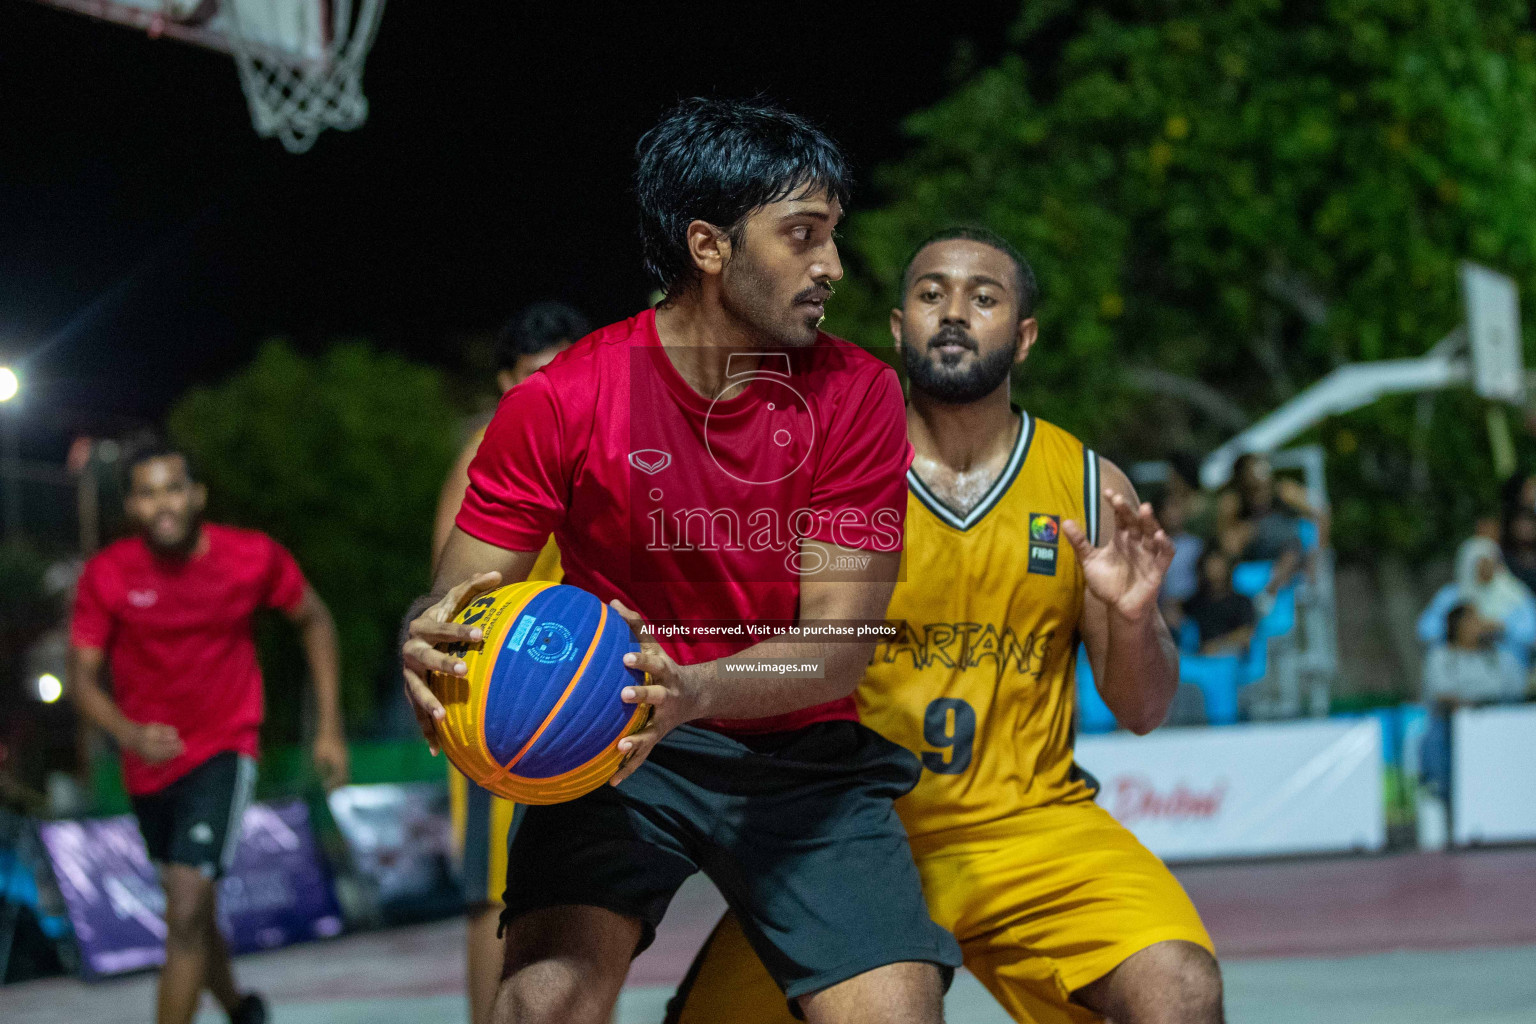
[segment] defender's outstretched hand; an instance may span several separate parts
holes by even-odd
[[[1157,521],[1150,504],[1143,503],[1138,510],[1119,493],[1106,489],[1103,494],[1113,507],[1114,521],[1112,534],[1107,543],[1095,548],[1079,524],[1068,519],[1061,527],[1078,556],[1089,591],[1109,608],[1126,619],[1138,620],[1157,607],[1157,597],[1166,571],[1173,557],[1174,546]]]
[[[642,764],[660,739],[678,726],[696,717],[696,700],[683,669],[665,653],[642,618],[619,601],[614,599],[609,606],[627,622],[641,645],[641,651],[624,655],[625,666],[646,673],[646,684],[625,686],[620,697],[627,703],[649,705],[653,709],[650,719],[641,730],[620,740],[617,747],[626,754],[609,784],[619,785]]]
[[[435,724],[445,717],[445,711],[424,680],[432,671],[462,676],[467,674],[467,664],[453,655],[437,650],[435,645],[442,643],[479,643],[483,635],[481,629],[454,622],[455,616],[472,600],[500,585],[502,574],[493,571],[479,574],[457,585],[410,623],[402,653],[406,695],[434,756],[440,751]]]

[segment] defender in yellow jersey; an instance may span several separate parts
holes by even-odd
[[[918,786],[895,805],[909,833],[933,919],[955,932],[970,968],[1016,1021],[1071,1024],[1109,1019],[1119,1024],[1218,1024],[1222,1018],[1220,977],[1212,944],[1192,904],[1167,868],[1095,803],[1096,783],[1073,762],[1076,649],[1084,641],[1103,697],[1125,727],[1143,734],[1162,722],[1177,686],[1177,653],[1155,601],[1173,546],[1121,471],[1064,431],[1009,405],[1009,372],[1036,340],[1033,274],[1007,243],[988,232],[960,228],[921,245],[906,271],[903,303],[891,320],[910,380],[909,433],[917,454],[910,473],[904,568],[887,613],[899,635],[878,647],[856,695],[864,723],[918,754],[926,767]],[[669,1024],[747,1024],[790,1021],[782,998],[729,914],[713,932],[668,1011]]]
[[[496,936],[505,882],[509,835],[518,816],[519,807],[470,782],[449,764],[448,777],[454,840],[460,855],[464,896],[468,914],[467,974],[472,1024],[488,1022],[501,971],[502,948]],[[503,327],[496,340],[497,386],[503,395],[591,330],[582,314],[560,302],[539,302],[524,308]],[[484,434],[483,426],[470,437],[445,480],[439,498],[433,533],[433,569],[452,529],[468,483],[467,471]],[[527,579],[558,582],[562,579],[559,551],[551,537],[541,552]]]

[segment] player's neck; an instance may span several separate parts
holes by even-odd
[[[157,546],[146,537],[145,541],[154,557],[170,562],[189,562],[206,553],[209,546],[208,535],[201,522],[194,525],[185,542],[174,547],[165,547]]]
[[[1006,381],[997,391],[978,401],[959,405],[937,402],[915,389],[911,393],[907,414],[909,437],[917,457],[920,477],[925,462],[955,473],[966,473],[1000,459],[1005,460],[1016,439],[1020,418],[1010,404],[1008,385]]]
[[[657,334],[668,357],[681,376],[699,393],[706,396],[719,395],[726,385],[728,367],[737,374],[753,368],[740,363],[739,353],[759,353],[779,346],[750,328],[702,293],[703,288],[696,288],[658,308],[656,315]],[[729,362],[734,353],[739,358],[733,365]]]

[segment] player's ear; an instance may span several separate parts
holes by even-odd
[[[1019,322],[1017,335],[1018,345],[1014,360],[1015,364],[1022,363],[1027,357],[1038,336],[1038,321],[1033,317],[1023,319]]]
[[[898,306],[891,310],[889,323],[890,329],[895,345],[896,350],[899,354],[902,349],[902,329],[904,321],[904,313],[902,308]]]
[[[702,274],[709,276],[719,276],[730,256],[731,241],[725,232],[702,220],[694,220],[688,224],[686,238],[691,257]]]

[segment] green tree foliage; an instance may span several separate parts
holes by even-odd
[[[310,359],[281,341],[271,341],[247,368],[224,383],[191,391],[170,413],[169,432],[190,451],[210,492],[209,518],[262,529],[286,544],[334,614],[341,637],[344,711],[353,727],[372,722],[381,699],[395,699],[395,639],[402,612],[428,585],[430,534],[437,493],[455,451],[457,418],[436,371],[355,343],[340,344]],[[291,629],[263,625],[263,663],[267,670],[269,731],[282,739],[296,739],[307,673]]]
[[[1421,354],[1460,321],[1457,261],[1472,258],[1516,277],[1530,323],[1536,289],[1536,41],[1524,0],[1327,0],[1304,4],[1267,0],[1143,0],[1088,4],[1030,0],[1014,31],[1014,52],[907,122],[912,151],[875,176],[884,205],[856,215],[848,232],[856,269],[840,324],[865,343],[884,343],[884,316],[905,259],[918,238],[951,222],[982,222],[1009,237],[1031,258],[1042,283],[1042,341],[1019,378],[1020,401],[1124,457],[1160,456],[1175,447],[1209,447],[1234,431],[1218,406],[1256,418],[1341,363]],[[1423,407],[1412,398],[1388,402],[1324,425],[1343,546],[1411,549],[1440,544],[1493,501],[1495,490],[1480,401],[1455,393]]]

